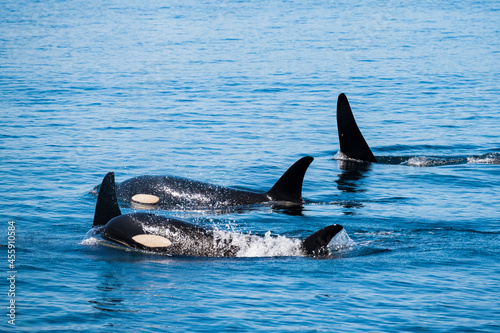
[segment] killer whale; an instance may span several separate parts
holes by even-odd
[[[346,95],[343,93],[339,95],[337,103],[337,123],[340,146],[340,151],[346,156],[352,159],[368,162],[376,163],[377,160],[366,142],[358,127],[354,117]]]
[[[337,123],[340,147],[340,152],[339,163],[342,170],[355,170],[366,169],[358,162],[369,162],[363,164],[377,163],[381,164],[404,165],[423,167],[427,167],[473,163],[500,164],[500,154],[496,152],[485,153],[481,155],[463,156],[442,156],[414,155],[392,156],[379,156],[375,157],[360,131],[357,125],[348,101],[346,95],[343,93],[338,96],[337,107]]]
[[[304,175],[314,158],[309,155],[300,159],[291,166],[274,185],[268,192],[260,193],[234,189],[174,176],[159,176],[145,175],[132,178],[116,184],[116,191],[118,199],[123,202],[163,208],[196,209],[219,209],[231,207],[239,207],[255,205],[264,203],[286,205],[302,205],[302,187]]]
[[[232,257],[237,255],[239,248],[238,243],[233,243],[229,237],[217,237],[215,230],[202,227],[180,220],[163,216],[139,212],[122,215],[118,203],[116,195],[114,172],[109,172],[104,178],[100,187],[94,215],[93,229],[97,229],[103,239],[129,248],[173,255],[221,257]],[[344,228],[340,225],[335,224],[326,227],[314,233],[300,243],[301,249],[304,254],[314,256],[321,255],[327,252],[327,246],[331,239]]]

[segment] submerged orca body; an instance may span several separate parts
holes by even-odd
[[[205,256],[219,257],[224,256],[236,256],[239,249],[238,245],[232,243],[230,238],[218,236],[213,229],[205,228],[180,220],[152,214],[142,213],[134,213],[122,215],[117,200],[115,188],[114,173],[110,172],[104,178],[99,190],[94,218],[93,227],[100,229],[101,236],[108,241],[131,248],[174,255]],[[304,240],[301,244],[304,254],[311,255],[321,254],[333,237],[344,228],[339,225],[332,225],[318,231]]]
[[[151,176],[145,175],[129,179],[116,185],[117,196],[121,201],[155,206],[165,208],[180,208],[184,209],[195,208],[204,208],[215,209],[231,207],[247,206],[265,203],[283,203],[295,205],[302,205],[302,185],[304,176],[314,157],[307,156],[302,158],[290,167],[270,190],[265,193],[256,193],[248,191],[238,190],[173,176]]]
[[[377,162],[371,150],[366,142],[357,125],[348,101],[346,95],[342,93],[339,95],[337,105],[337,122],[340,146],[340,151],[349,158],[366,162]]]

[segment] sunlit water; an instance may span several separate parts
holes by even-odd
[[[16,326],[8,324],[8,280],[2,278],[2,331],[220,332],[224,331],[385,332],[497,332],[500,328],[500,212],[500,80],[500,34],[498,2],[381,2],[197,1],[143,2],[110,1],[103,3],[72,1],[19,1],[0,4],[0,188],[2,198],[0,243],[3,253],[4,278],[7,273],[8,221],[16,225]],[[232,234],[245,248],[234,259],[166,256],[105,246],[90,234],[96,198],[90,192],[108,171],[114,171],[118,182],[142,174],[174,175],[257,192],[266,192],[291,164],[306,154],[316,157],[304,178],[303,210],[262,207],[223,212],[205,211],[153,211]],[[344,160],[339,152],[335,114],[337,95],[346,93],[359,126],[380,164],[365,165]],[[310,258],[297,251],[298,242],[321,228],[338,222],[346,229],[331,245],[328,257]]]

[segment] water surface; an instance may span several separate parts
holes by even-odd
[[[0,166],[2,202],[0,243],[5,251],[3,269],[7,276],[8,221],[16,225],[16,326],[11,327],[4,309],[1,329],[12,331],[54,331],[187,332],[216,331],[267,332],[273,331],[340,332],[378,331],[387,332],[496,332],[499,328],[500,266],[499,262],[500,152],[499,126],[500,86],[498,3],[494,1],[361,3],[316,1],[181,1],[136,3],[128,1],[69,1],[11,1],[0,5]],[[240,258],[169,257],[103,247],[88,239],[96,198],[89,193],[108,171],[115,171],[118,182],[141,174],[174,175],[257,192],[266,192],[292,163],[307,154],[316,157],[304,179],[304,207],[297,211],[261,207],[224,213],[208,211],[154,211],[202,225],[267,238]],[[364,136],[381,164],[357,165],[340,160],[335,114],[336,97],[345,92]],[[286,245],[333,223],[343,224],[346,234],[336,240],[330,258],[317,259],[286,252]],[[4,277],[2,306],[8,306],[8,285]]]

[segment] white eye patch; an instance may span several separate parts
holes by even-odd
[[[172,244],[169,239],[165,238],[165,237],[154,235],[141,234],[133,237],[132,238],[134,241],[147,247],[153,248],[164,247],[168,247],[172,245]]]
[[[158,196],[147,194],[135,194],[131,199],[136,202],[146,204],[153,204],[157,203],[160,200]]]

